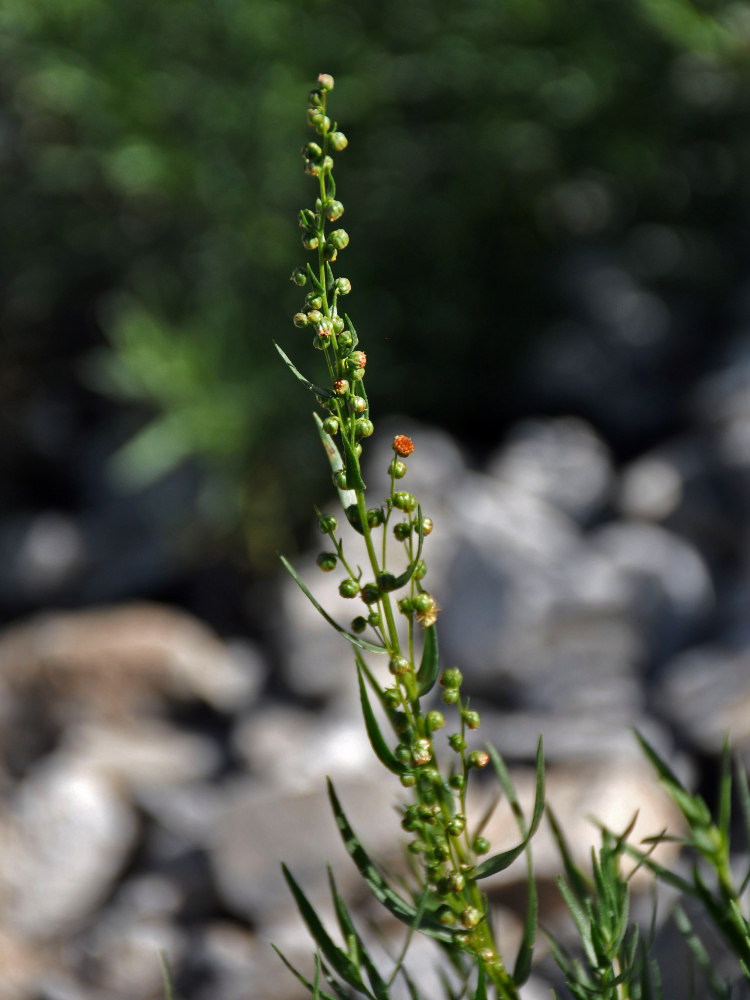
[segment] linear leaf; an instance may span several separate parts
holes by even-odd
[[[480,964],[478,968],[478,974],[477,987],[472,1000],[487,1000],[486,978],[483,965]]]
[[[352,940],[356,943],[360,964],[364,966],[377,1000],[389,1000],[388,988],[371,959],[363,942],[356,930],[350,915],[343,899],[338,891],[333,873],[329,865],[328,870],[330,890],[342,935],[347,940]]]
[[[717,824],[725,849],[729,850],[731,811],[732,780],[731,771],[731,761],[729,741],[728,735],[724,741],[722,751],[719,790],[719,802]]]
[[[387,769],[396,774],[405,773],[406,767],[395,756],[384,738],[372,709],[367,692],[362,670],[362,656],[355,650],[361,705],[367,733],[369,739],[375,755]]]
[[[297,379],[305,385],[314,395],[328,398],[335,396],[332,390],[315,385],[302,375],[279,345],[274,341],[273,343],[284,362]]]
[[[537,932],[539,904],[531,851],[527,842],[525,851],[527,863],[527,892],[526,915],[523,934],[514,966],[512,978],[515,984],[519,986],[523,985],[529,978]]]
[[[325,291],[324,286],[316,275],[309,262],[307,263],[307,271],[308,277],[314,289],[319,295],[323,295]]]
[[[424,627],[424,640],[421,660],[417,675],[419,697],[426,695],[433,687],[437,679],[439,671],[439,651],[436,624]]]
[[[435,920],[425,917],[420,920],[418,911],[409,903],[391,889],[375,866],[351,827],[335,792],[332,782],[328,778],[328,792],[333,812],[346,849],[374,896],[395,916],[405,924],[443,942],[453,942],[453,934]]]
[[[745,848],[750,850],[750,789],[748,785],[748,780],[747,773],[744,766],[738,758],[735,766],[736,779],[736,783],[742,816],[746,842]]]
[[[372,643],[348,632],[336,622],[322,607],[303,582],[291,564],[283,555],[278,555],[284,567],[313,605],[331,626],[353,645],[374,653],[384,653],[388,650],[383,646]]]
[[[366,988],[358,968],[351,960],[348,955],[333,942],[306,896],[286,866],[282,863],[282,870],[286,881],[291,891],[301,915],[313,938],[323,954],[341,978],[354,987],[366,992]]]
[[[508,868],[520,855],[523,851],[526,845],[526,841],[522,841],[521,843],[510,849],[492,856],[480,864],[476,869],[475,877],[478,879],[485,878],[498,873]]]
[[[324,430],[323,422],[317,413],[312,413],[334,476],[339,472],[344,471],[344,464],[339,451],[332,437]],[[356,504],[356,494],[350,489],[343,490],[337,487],[338,494],[342,506],[345,511],[349,506]]]
[[[655,769],[662,785],[686,818],[691,829],[709,826],[712,822],[710,811],[701,797],[697,795],[691,795],[684,787],[666,763],[656,752],[640,733],[636,729],[635,734],[643,750]]]
[[[421,506],[417,507],[417,525],[419,542],[417,552],[414,558],[407,568],[395,579],[392,585],[392,589],[398,589],[406,585],[411,578],[421,558],[424,538],[424,533],[421,512]]]
[[[580,903],[588,897],[589,891],[589,883],[586,877],[576,865],[574,861],[561,827],[558,822],[552,810],[548,807],[547,814],[554,837],[561,855],[566,876],[570,887],[575,894]]]
[[[273,949],[285,965],[298,980],[301,984],[307,988],[309,992],[315,996],[315,992],[316,986],[303,976],[291,963],[276,945],[272,944]],[[340,1000],[336,998],[318,989],[318,995],[321,1000]]]
[[[351,320],[348,314],[344,313],[345,320],[353,339],[352,344],[352,348],[356,347],[358,343],[358,337],[354,325]]]
[[[362,477],[358,459],[355,453],[352,445],[342,430],[342,440],[344,451],[344,458],[347,483],[347,488],[363,492],[367,489]]]

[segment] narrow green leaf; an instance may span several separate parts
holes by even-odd
[[[323,422],[317,413],[313,413],[313,417],[315,421],[324,449],[328,458],[331,469],[334,476],[339,472],[344,471],[344,464],[339,451],[332,437],[325,430],[323,426]],[[349,506],[356,505],[356,494],[351,489],[344,490],[337,488],[340,501],[343,509],[346,510]]]
[[[575,893],[576,897],[581,903],[588,897],[590,890],[590,884],[587,878],[575,863],[562,830],[553,811],[548,807],[547,814],[557,846],[562,858],[565,873],[571,890]]]
[[[304,893],[286,866],[282,863],[282,870],[286,881],[294,898],[299,911],[313,938],[323,954],[341,978],[351,985],[366,993],[367,991],[358,968],[344,951],[337,947],[330,937]]]
[[[736,784],[740,806],[742,814],[746,843],[745,845],[746,849],[750,849],[750,791],[746,769],[738,758],[735,765]]]
[[[325,291],[323,284],[320,281],[309,262],[307,263],[307,271],[308,277],[314,289],[319,295],[323,295]]]
[[[274,340],[274,346],[287,366],[299,381],[303,383],[314,395],[328,398],[335,396],[332,390],[315,385],[302,375],[279,345]]]
[[[332,870],[329,865],[328,869],[329,885],[340,929],[343,937],[347,940],[352,940],[356,943],[360,963],[364,966],[374,993],[377,1000],[389,1000],[388,988],[371,959],[367,950],[354,925],[343,899],[339,893]]]
[[[635,734],[644,752],[652,764],[662,785],[678,807],[682,812],[692,829],[709,826],[712,821],[710,811],[703,800],[699,795],[691,795],[684,787],[666,763],[656,752],[640,733],[636,729]]]
[[[421,660],[417,675],[418,693],[420,697],[425,695],[431,691],[437,679],[439,671],[439,651],[436,624],[423,628],[424,640]]]
[[[406,585],[411,578],[421,558],[424,538],[421,510],[421,506],[417,507],[417,524],[419,541],[416,555],[404,572],[397,577],[392,585],[392,589],[398,589]]]
[[[342,432],[342,440],[344,451],[344,458],[347,483],[347,488],[362,492],[367,489],[362,478],[358,459],[346,434]]]
[[[538,828],[544,812],[545,806],[545,768],[542,736],[540,736],[538,741],[536,757],[535,778],[535,798],[531,824],[527,835],[527,839],[531,839]]]
[[[557,878],[557,884],[576,925],[587,959],[594,969],[598,964],[598,958],[592,937],[592,922],[590,913],[587,907],[583,907],[562,876]]]
[[[486,977],[483,965],[479,963],[478,970],[477,988],[474,993],[473,1000],[487,1000]]]
[[[159,955],[165,1000],[174,1000],[174,995],[172,983],[172,975],[169,961],[166,953],[163,949],[159,949]]]
[[[346,849],[376,899],[397,918],[407,925],[441,941],[451,943],[454,935],[437,921],[425,916],[420,920],[418,911],[390,888],[372,861],[351,827],[336,795],[332,782],[328,778],[328,792],[333,812]]]
[[[720,980],[714,970],[714,963],[694,928],[684,908],[678,902],[673,913],[675,924],[683,937],[695,961],[702,971],[714,996],[728,1000],[731,991],[728,985]]]
[[[526,845],[525,840],[514,847],[505,851],[492,856],[484,861],[476,868],[475,877],[479,879],[485,878],[496,874],[506,869],[521,855]]]
[[[336,622],[322,607],[303,582],[290,563],[283,555],[279,555],[281,563],[313,605],[331,626],[353,645],[374,653],[384,653],[388,650],[383,646],[372,643],[348,632]]]
[[[271,946],[284,964],[297,979],[311,994],[315,995],[315,985],[303,976],[291,963],[276,945],[272,944]],[[321,1000],[340,1000],[320,990],[317,992]]]
[[[331,268],[330,263],[326,262],[325,268],[326,282],[326,290],[329,291],[333,288],[334,282],[334,276]]]
[[[731,813],[732,778],[731,771],[731,758],[728,734],[725,738],[722,750],[720,776],[717,824],[725,850],[729,851]]]
[[[398,761],[383,736],[379,727],[370,702],[363,676],[362,667],[363,660],[360,653],[355,650],[361,705],[367,733],[369,739],[375,755],[387,769],[396,774],[404,773],[406,769],[405,765]]]
[[[514,966],[512,977],[515,984],[521,986],[529,979],[538,925],[538,914],[539,904],[531,851],[527,843],[525,851],[527,862],[527,891],[526,914],[522,939]]]
[[[352,348],[356,347],[358,343],[358,337],[354,325],[351,320],[348,314],[344,313],[345,320],[353,339],[352,344]]]

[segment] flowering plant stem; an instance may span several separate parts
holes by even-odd
[[[313,334],[313,346],[323,354],[327,385],[310,382],[277,344],[278,352],[291,371],[315,397],[323,412],[314,416],[346,520],[365,543],[367,575],[347,553],[337,518],[317,511],[318,525],[331,546],[316,559],[322,572],[343,571],[338,593],[365,606],[344,628],[324,610],[287,560],[282,563],[318,610],[354,648],[356,673],[366,731],[378,760],[398,778],[408,800],[400,805],[402,828],[410,834],[413,877],[408,900],[391,888],[364,850],[331,786],[331,804],[347,850],[378,900],[408,927],[405,946],[388,979],[377,971],[332,882],[332,894],[346,948],[334,944],[294,877],[285,869],[287,881],[319,950],[314,984],[292,970],[313,994],[325,999],[320,977],[341,997],[343,984],[374,1000],[386,1000],[396,975],[403,974],[415,999],[420,995],[403,967],[406,950],[416,931],[437,940],[462,978],[464,991],[473,987],[476,1000],[486,1000],[488,986],[500,1000],[519,1000],[519,987],[528,975],[536,930],[536,898],[533,877],[529,879],[529,907],[522,943],[511,972],[495,939],[488,902],[479,881],[503,870],[524,852],[532,876],[529,843],[541,820],[544,798],[542,743],[537,756],[535,806],[529,824],[524,818],[504,764],[494,749],[468,749],[468,738],[481,722],[462,695],[460,670],[440,668],[437,633],[438,603],[423,583],[427,570],[422,548],[434,526],[412,494],[400,488],[414,444],[404,433],[394,437],[385,499],[369,508],[360,461],[364,441],[375,432],[364,384],[367,360],[349,315],[341,312],[340,300],[351,292],[351,281],[333,274],[332,266],[350,241],[344,228],[328,229],[341,218],[345,208],[336,196],[333,155],[347,147],[346,137],[328,117],[327,106],[334,79],[323,73],[309,96],[307,118],[317,137],[303,146],[305,169],[318,183],[314,206],[299,212],[303,248],[315,255],[314,263],[295,268],[291,280],[306,291],[302,309],[294,317],[294,326]],[[514,848],[481,860],[491,846],[481,834],[485,819],[473,830],[467,820],[467,794],[471,773],[492,763],[508,799],[522,839]],[[446,741],[453,755],[450,766],[441,768],[434,735],[447,723],[442,711],[425,705],[439,679],[443,703],[456,711],[459,725]],[[390,683],[382,684],[364,658],[365,651],[386,658]],[[384,735],[370,695],[373,695],[393,734]],[[391,549],[395,538],[402,568],[395,570]]]

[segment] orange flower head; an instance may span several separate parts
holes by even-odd
[[[414,451],[414,443],[407,435],[400,434],[395,437],[393,444],[393,448],[398,455],[402,457],[407,457]]]

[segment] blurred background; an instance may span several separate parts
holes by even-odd
[[[351,245],[338,260],[354,291],[347,305],[368,355],[368,390],[382,440],[370,478],[382,474],[390,432],[414,432],[414,480],[445,525],[435,538],[435,590],[446,608],[444,649],[487,703],[489,736],[522,768],[543,728],[561,775],[610,753],[631,788],[646,794],[628,731],[636,721],[708,786],[723,730],[750,749],[748,505],[750,489],[750,4],[739,0],[381,0],[128,0],[3,0],[0,6],[0,677],[2,816],[0,999],[43,1000],[158,997],[158,948],[171,954],[181,997],[230,999],[299,996],[267,944],[269,936],[307,952],[277,874],[277,858],[299,850],[290,832],[324,810],[321,775],[339,770],[365,805],[383,784],[362,747],[347,660],[278,577],[278,549],[309,568],[316,552],[310,509],[329,500],[329,477],[316,443],[308,399],[277,359],[273,339],[312,375],[309,338],[290,323],[301,297],[287,276],[304,258],[295,216],[314,194],[301,169],[305,96],[320,70],[336,77],[330,108],[351,141],[336,170]],[[314,877],[331,848],[297,860]],[[261,821],[271,804],[289,839]]]

